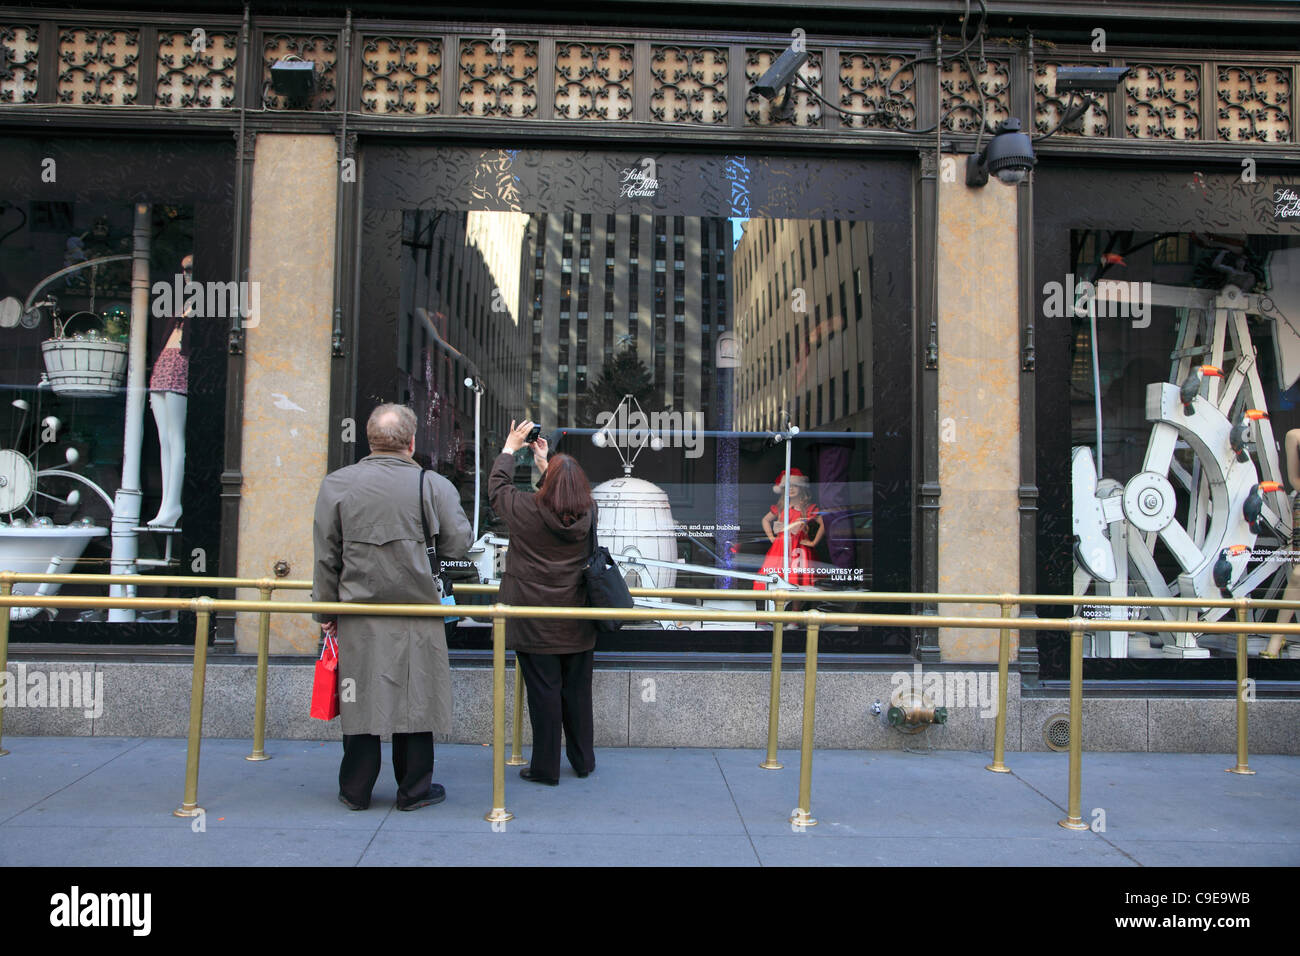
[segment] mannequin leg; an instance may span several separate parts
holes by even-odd
[[[151,392],[151,404],[159,430],[163,489],[162,502],[158,513],[148,524],[165,527],[176,527],[182,514],[181,497],[185,458],[185,428],[187,409],[187,396],[176,392]]]
[[[1293,601],[1300,600],[1300,565],[1292,564],[1288,571],[1288,583],[1282,596],[1283,600]],[[1272,634],[1265,650],[1261,653],[1260,657],[1278,658],[1281,651],[1287,642],[1285,637],[1280,634]],[[1294,616],[1290,610],[1280,610],[1277,617],[1277,623],[1282,624],[1289,623]]]

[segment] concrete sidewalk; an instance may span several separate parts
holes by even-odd
[[[800,831],[787,822],[797,802],[798,752],[782,752],[783,771],[760,770],[758,751],[690,749],[599,749],[597,771],[580,781],[566,766],[558,788],[525,783],[507,766],[506,805],[516,818],[496,830],[482,818],[491,805],[491,751],[474,745],[438,745],[435,778],[448,788],[446,803],[408,813],[396,812],[388,747],[370,810],[350,813],[336,802],[339,743],[270,740],[270,762],[248,763],[249,741],[217,739],[204,742],[198,791],[203,823],[171,816],[184,794],[185,740],[169,738],[5,737],[10,756],[0,757],[0,863],[7,866],[220,865],[284,866],[419,865],[906,865],[1189,866],[1300,865],[1300,756],[1252,756],[1253,777],[1227,774],[1230,755],[1085,753],[1083,768],[1083,818],[1090,823],[1104,810],[1104,831],[1069,832],[1056,824],[1065,814],[1067,762],[1065,753],[1009,753],[1010,774],[987,773],[988,753],[824,750],[815,753],[811,810],[820,824]]]

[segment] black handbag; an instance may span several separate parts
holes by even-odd
[[[595,516],[593,512],[590,538],[591,544],[591,553],[583,570],[588,596],[588,605],[593,608],[630,609],[634,607],[634,601],[618,566],[606,548],[598,545],[595,528]],[[618,632],[624,622],[616,620],[595,620],[594,624],[599,632],[609,634]]]

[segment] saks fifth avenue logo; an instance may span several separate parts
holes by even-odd
[[[1274,191],[1274,220],[1300,219],[1300,186],[1277,186]]]
[[[635,198],[653,198],[659,187],[656,163],[653,158],[647,157],[640,161],[639,166],[624,168],[621,175],[620,197]]]

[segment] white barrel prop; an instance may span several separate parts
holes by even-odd
[[[673,563],[678,562],[676,529],[667,493],[651,482],[631,477],[620,477],[601,483],[593,489],[593,497],[599,510],[597,533],[598,542],[609,550],[612,555],[626,555]],[[623,570],[630,586],[670,588],[675,586],[677,569],[643,564],[631,569],[623,560]]]

